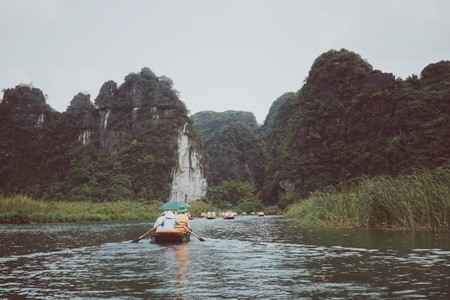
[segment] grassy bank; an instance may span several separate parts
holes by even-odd
[[[306,224],[345,227],[370,227],[393,228],[415,230],[450,230],[450,171],[441,169],[434,171],[423,171],[414,175],[402,176],[395,178],[382,176],[364,180],[339,191],[329,192],[315,192],[308,199],[290,206],[285,216],[297,219]]]
[[[97,203],[89,202],[51,202],[37,201],[25,196],[4,197],[0,195],[0,223],[27,223],[34,222],[38,223],[57,222],[94,221],[114,221],[137,220],[154,220],[160,213],[157,208],[163,203],[159,202],[146,203],[126,201]]]

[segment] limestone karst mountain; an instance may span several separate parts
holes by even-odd
[[[99,201],[123,199],[174,199],[190,201],[198,199],[205,195],[207,184],[204,174],[206,168],[199,139],[194,132],[184,104],[173,89],[171,80],[164,76],[158,77],[148,68],[143,68],[140,72],[128,74],[119,88],[115,82],[109,81],[102,86],[94,104],[88,95],[80,93],[75,96],[64,114],[55,112],[46,104],[43,94],[39,89],[29,86],[19,86],[5,91],[0,107],[2,121],[0,129],[1,151],[0,188],[5,193],[25,192],[34,196],[52,199],[61,198],[75,200],[90,199]]]

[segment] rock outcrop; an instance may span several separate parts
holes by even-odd
[[[32,170],[25,175],[32,179],[38,189],[35,196],[68,196],[79,195],[72,200],[85,197],[113,199],[113,194],[140,199],[173,199],[191,201],[201,198],[206,192],[206,180],[203,172],[205,163],[199,138],[192,129],[184,103],[178,99],[177,93],[172,88],[172,81],[165,76],[157,77],[149,68],[143,68],[140,73],[133,73],[125,76],[125,82],[119,86],[113,81],[104,82],[93,104],[89,94],[76,94],[63,114],[52,111],[46,103],[42,91],[33,87],[21,86],[6,90],[0,106],[0,113],[8,122],[0,125],[0,132],[4,143],[21,134],[20,130],[26,127],[44,127],[32,143],[39,143],[33,150],[36,156],[33,166],[48,174],[36,179]],[[20,160],[19,154],[13,148],[10,153],[2,144],[0,159],[5,165],[0,169],[0,176],[7,178],[14,167],[10,164]],[[31,151],[30,139],[20,141],[21,146]],[[17,191],[16,187],[11,187],[11,191],[0,184],[0,188],[8,193]]]

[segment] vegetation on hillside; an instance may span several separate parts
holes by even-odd
[[[210,174],[209,185],[214,186],[219,184],[225,180],[238,180],[251,182],[257,190],[261,189],[264,178],[264,171],[267,155],[265,145],[259,136],[252,129],[239,122],[237,122],[226,127],[214,135],[206,142],[205,147],[210,159]]]
[[[165,76],[157,77],[149,68],[143,68],[140,72],[127,75],[123,84],[119,87],[111,81],[105,83],[93,105],[89,95],[80,93],[73,98],[65,113],[54,112],[45,102],[45,97],[40,90],[31,86],[20,85],[14,88],[6,89],[0,105],[0,190],[5,195],[25,194],[37,199],[97,202],[127,200],[167,199],[170,191],[172,177],[171,173],[177,162],[177,142],[178,128],[185,123],[190,123],[184,103],[179,100],[176,91],[172,89],[172,81]],[[190,133],[192,140],[200,140],[194,133]]]
[[[241,111],[234,111],[230,110],[224,112],[204,111],[198,112],[194,114],[190,117],[194,124],[196,128],[203,143],[205,143],[215,134],[223,130],[224,128],[237,122],[241,123],[245,125],[252,130],[257,131],[258,125],[256,119],[253,113],[249,112]]]
[[[404,80],[376,70],[358,55],[350,51],[343,49],[338,51],[332,49],[318,57],[314,63],[303,87],[280,108],[268,141],[270,155],[262,194],[267,203],[275,202],[283,195],[288,194],[280,185],[281,181],[297,194],[291,200],[307,197],[310,192],[366,176],[406,174],[419,167],[433,169],[446,163],[450,157],[450,66],[448,61],[429,65],[422,72],[421,79],[414,75]]]

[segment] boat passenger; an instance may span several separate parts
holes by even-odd
[[[186,213],[187,213],[187,209],[183,207],[178,209],[176,217],[176,221],[175,230],[180,231],[186,231],[186,228],[190,228],[189,219]]]
[[[156,230],[158,233],[158,231],[167,230],[174,230],[174,227],[176,222],[175,217],[176,219],[176,215],[174,212],[170,211],[169,210],[166,214],[165,212],[164,218],[158,223],[159,217],[158,219],[154,226],[158,226]]]
[[[165,213],[166,215],[167,211],[164,211],[161,216],[158,217],[153,226],[153,230],[154,229],[156,228],[156,232],[158,230],[161,225],[162,227],[163,222],[165,218]]]

